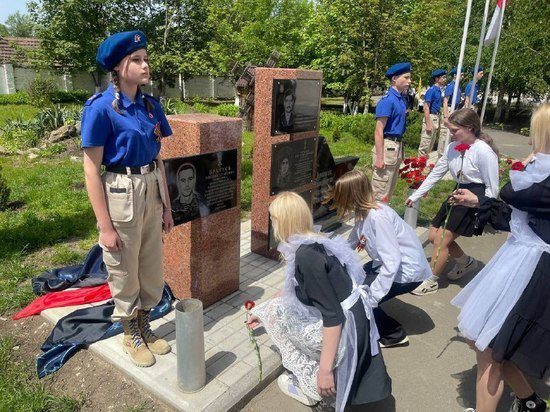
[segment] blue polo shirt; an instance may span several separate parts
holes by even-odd
[[[478,94],[480,89],[480,85],[479,81],[477,82],[476,83],[474,93],[471,104],[477,104],[478,102]],[[470,81],[467,85],[465,91],[465,97],[469,97],[472,87],[473,81]]]
[[[441,89],[436,85],[432,85],[425,94],[424,99],[424,103],[429,103],[430,107],[430,114],[439,114],[442,106],[442,101],[443,101]]]
[[[170,136],[172,132],[166,117],[159,102],[150,96],[146,97],[138,92],[134,103],[122,93],[120,93],[119,107],[123,110],[122,114],[116,112],[112,106],[115,95],[114,89],[112,85],[101,94],[94,96],[85,103],[81,122],[82,138],[82,148],[104,146],[102,165],[108,166],[117,166],[136,167],[146,165],[158,156],[160,149],[160,137]],[[149,113],[145,99],[152,103],[154,109]]]
[[[453,95],[454,91],[455,84],[455,80],[453,80],[447,85],[445,89],[444,96],[448,98],[448,106],[450,107],[452,104]],[[461,101],[462,97],[462,91],[459,84],[457,100],[455,106],[456,107],[458,107]]]
[[[386,94],[386,95],[381,98],[377,104],[375,114],[376,118],[387,117],[388,119],[384,131],[384,136],[402,137],[405,132],[406,126],[406,105],[404,100],[399,92],[395,88],[391,87]]]

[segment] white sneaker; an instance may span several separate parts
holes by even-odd
[[[409,343],[409,339],[408,336],[406,336],[401,340],[396,342],[388,343],[384,343],[381,338],[380,342],[379,340],[379,344],[381,348],[389,348],[394,347],[407,345]]]
[[[282,392],[288,396],[293,398],[299,402],[307,406],[315,406],[318,402],[304,394],[302,390],[299,387],[293,375],[285,372],[277,378],[277,382],[279,387]]]
[[[429,278],[428,278],[420,284],[417,288],[410,292],[412,293],[412,294],[420,296],[427,295],[429,295],[437,292],[438,288],[438,282]]]
[[[468,408],[463,411],[464,412],[475,412],[477,411],[473,408]]]
[[[450,280],[459,280],[468,273],[472,272],[478,268],[478,262],[474,258],[470,257],[466,265],[461,265],[457,263],[455,265],[447,274],[447,278]]]

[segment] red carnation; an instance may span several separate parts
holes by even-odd
[[[420,162],[425,163],[427,162],[427,157],[423,156],[422,155],[419,159]]]
[[[435,164],[434,163],[430,163],[429,166],[432,170],[435,166]]]
[[[499,173],[502,174],[504,171],[504,169],[499,169]]]
[[[388,203],[389,201],[388,196],[384,196],[381,201],[384,203]]]
[[[471,145],[464,143],[460,143],[462,144],[458,144],[455,148],[456,151],[463,153],[468,150],[470,149]]]
[[[412,159],[410,158],[408,158],[404,160],[404,164],[408,165],[408,164],[412,162]]]
[[[506,159],[506,161],[507,164],[512,164],[513,162],[514,161],[510,158]]]
[[[250,310],[254,308],[255,306],[255,302],[250,300],[248,300],[244,303],[244,307],[246,310]]]
[[[525,167],[523,163],[519,161],[514,163],[513,163],[511,167],[511,170],[516,171],[520,171],[524,170]]]

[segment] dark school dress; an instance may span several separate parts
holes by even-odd
[[[500,362],[507,360],[511,361],[521,370],[528,375],[541,379],[550,367],[550,254],[544,251],[528,284],[517,302],[507,317],[500,330],[489,346],[492,348],[494,361]],[[550,243],[550,177],[541,182],[534,184],[524,190],[514,191],[510,183],[503,187],[500,193],[501,201],[489,198],[480,198],[480,208],[479,217],[480,221],[489,221],[496,229],[510,231],[509,225],[511,213],[510,205],[528,213],[529,227],[546,243]]]
[[[296,290],[297,297],[303,304],[316,307],[321,313],[324,327],[336,326],[345,322],[345,316],[341,307],[340,302],[344,300],[350,295],[352,288],[351,279],[336,257],[328,255],[323,246],[317,243],[309,245],[301,245],[296,252],[296,266],[295,277],[298,283]],[[354,316],[357,334],[358,352],[358,362],[357,367],[347,403],[353,405],[357,405],[376,402],[384,399],[391,395],[391,380],[387,373],[382,354],[372,357],[370,343],[370,324],[366,316],[364,307],[362,302],[359,300],[351,309]]]
[[[484,226],[477,222],[478,226],[476,226],[476,216],[478,212],[478,209],[454,205],[451,210],[451,206],[446,199],[441,206],[438,212],[432,221],[432,226],[437,228],[445,226],[445,220],[449,210],[451,211],[447,222],[446,229],[461,236],[470,237],[474,235],[481,235],[483,232]],[[486,185],[478,183],[470,183],[468,184],[461,184],[456,188],[462,188],[470,190],[479,197],[477,198],[484,197]]]

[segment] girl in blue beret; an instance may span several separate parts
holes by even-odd
[[[154,354],[161,355],[166,354],[172,350],[166,341],[155,336],[150,327],[149,312],[160,301],[163,289],[162,230],[167,233],[174,227],[163,163],[159,155],[162,138],[169,137],[172,132],[161,106],[155,99],[141,92],[140,87],[149,82],[150,77],[145,34],[139,31],[133,31],[114,34],[105,40],[99,47],[96,59],[99,65],[112,74],[112,83],[105,91],[90,98],[85,104],[82,119],[82,146],[84,150],[84,167],[87,192],[96,217],[99,230],[99,243],[103,249],[103,259],[109,273],[108,282],[115,305],[112,320],[121,322],[124,328],[123,349],[137,366],[146,367],[155,363]]]

